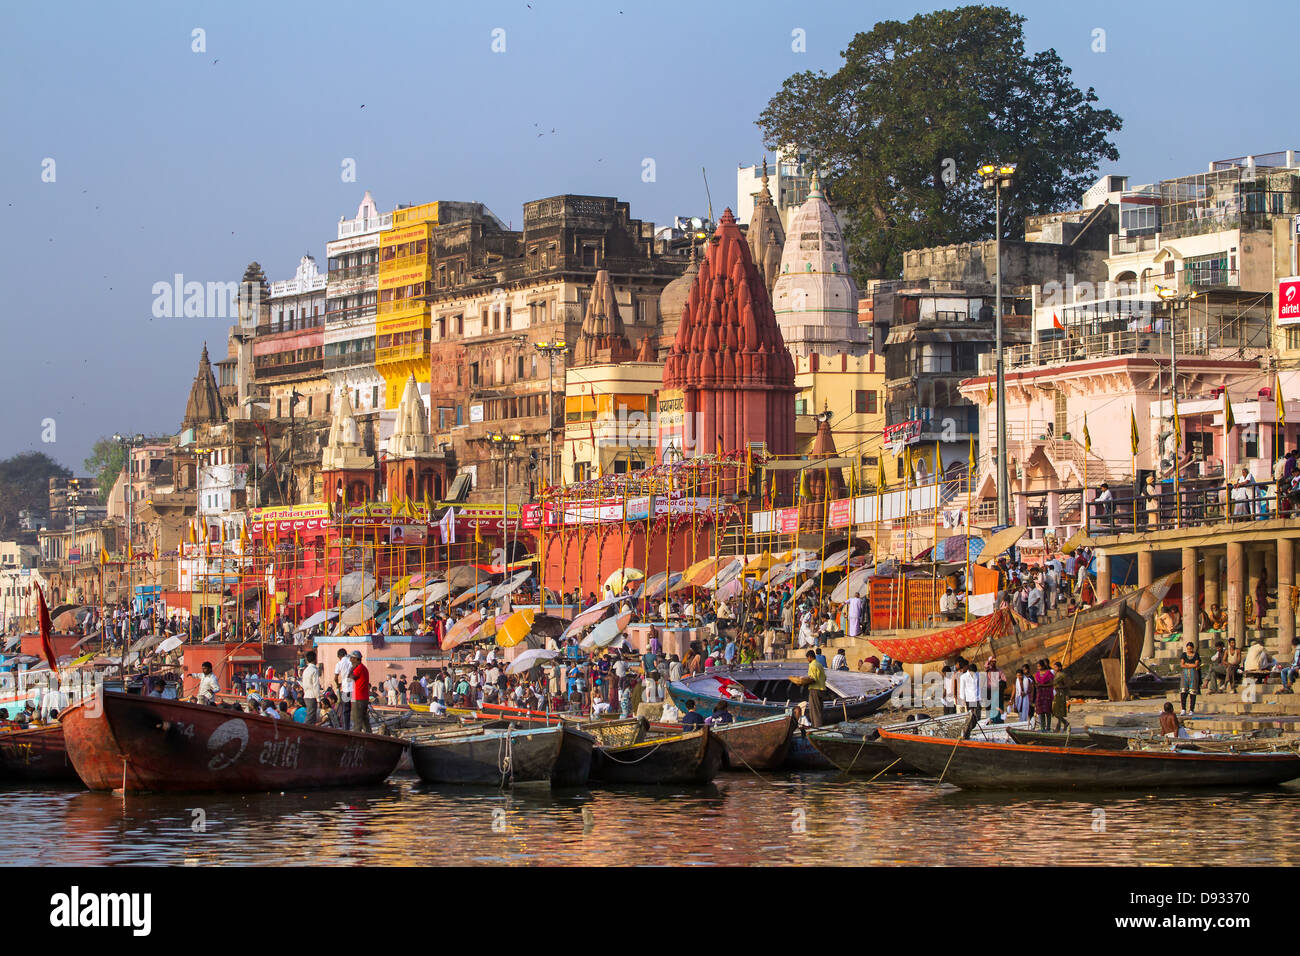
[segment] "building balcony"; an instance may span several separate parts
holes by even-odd
[[[317,376],[324,370],[324,365],[321,359],[314,360],[265,366],[254,366],[254,379],[258,382],[269,382],[300,378],[308,378]]]
[[[430,308],[428,303],[418,299],[410,298],[377,303],[375,314],[377,321],[394,321],[414,317],[423,317],[427,329]]]
[[[374,365],[392,364],[402,362],[430,362],[431,358],[427,343],[422,344],[410,344],[377,349],[374,354]]]
[[[336,370],[356,367],[371,366],[375,365],[376,355],[375,349],[371,349],[347,353],[340,355],[325,356],[323,366],[326,371]]]
[[[1157,326],[1148,318],[1149,331],[1117,331],[1064,339],[1058,338],[1032,345],[1011,346],[1004,349],[1005,362],[1008,369],[1148,355],[1168,355],[1170,346],[1169,335],[1163,331],[1163,322]],[[1178,354],[1204,356],[1210,351],[1204,329],[1179,330],[1176,336]],[[995,375],[996,354],[991,352],[980,356],[979,375]]]

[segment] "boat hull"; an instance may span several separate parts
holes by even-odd
[[[407,744],[399,739],[326,728],[201,705],[105,691],[96,701],[72,706],[61,714],[68,756],[78,775],[90,789],[167,792],[219,791],[240,792],[379,784],[393,772]]]
[[[704,784],[712,781],[722,767],[725,751],[724,746],[709,729],[669,738],[655,738],[620,747],[598,747],[594,750],[591,774],[593,781],[610,784]]]
[[[1079,614],[1077,624],[1073,618],[1064,618],[1051,624],[1022,628],[991,639],[992,653],[1004,673],[1013,673],[1027,664],[1033,670],[1041,659],[1063,662],[1071,696],[1107,696],[1107,689],[1101,661],[1108,658],[1123,660],[1125,683],[1132,677],[1139,661],[1146,619],[1132,607],[1132,597],[1124,597]]]
[[[808,742],[835,768],[846,774],[875,774],[888,771],[896,773],[915,772],[913,768],[900,760],[886,744],[878,739],[868,739],[863,737],[843,734],[833,730],[809,731]]]
[[[560,754],[565,730],[561,727],[545,727],[522,730],[487,730],[477,734],[450,735],[447,739],[412,743],[411,754],[414,769],[424,782],[437,784],[496,786],[538,784],[549,785]]]
[[[893,690],[886,690],[872,697],[852,700],[840,699],[824,700],[822,710],[822,723],[828,724],[846,720],[856,720],[873,714],[888,703]],[[789,707],[796,705],[798,701],[790,702],[766,703],[750,701],[738,701],[727,697],[728,709],[737,721],[750,721],[784,714]],[[695,701],[696,711],[705,717],[711,716],[717,704],[724,699],[719,696],[705,693],[680,683],[669,684],[669,693],[677,707],[684,712],[688,701]]]
[[[884,731],[880,735],[896,756],[925,773],[966,789],[1085,790],[1266,786],[1300,777],[1300,754],[1237,755],[1107,750],[1023,745],[917,736]]]
[[[784,769],[797,771],[812,772],[827,771],[836,769],[834,764],[819,750],[812,743],[808,738],[805,731],[800,730],[794,734],[783,765]]]
[[[773,770],[783,767],[789,751],[796,720],[793,712],[746,721],[736,721],[709,729],[723,743],[725,753],[724,770]],[[658,732],[680,734],[684,728],[676,724],[652,724],[651,729]]]
[[[56,723],[49,726],[16,731],[0,735],[0,781],[40,781],[80,783],[80,778],[68,757],[63,727]]]
[[[1082,749],[1105,749],[1120,750],[1127,749],[1127,738],[1116,735],[1094,735],[1089,731],[1083,730],[1067,734],[1063,732],[1051,732],[1017,729],[1006,731],[1015,743],[1040,746],[1066,746]]]

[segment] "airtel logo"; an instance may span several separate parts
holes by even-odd
[[[1297,294],[1297,287],[1295,284],[1291,284],[1286,288],[1285,296],[1288,303],[1290,303],[1294,301]]]

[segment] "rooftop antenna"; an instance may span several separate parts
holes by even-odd
[[[706,191],[706,197],[708,201],[708,213],[710,225],[714,222],[713,209],[712,211],[711,197],[707,182],[707,173],[704,167],[702,167],[702,174]]]

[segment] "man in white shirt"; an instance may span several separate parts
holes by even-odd
[[[861,626],[861,620],[862,600],[860,596],[855,595],[848,601],[849,619],[849,637],[856,637],[860,634]]]
[[[974,713],[974,718],[977,722],[980,718],[982,681],[978,672],[973,664],[968,663],[958,678],[958,693],[967,710]]]
[[[662,683],[656,671],[652,671],[642,680],[642,702],[651,704],[663,702],[663,692]]]
[[[319,701],[321,690],[320,673],[316,663],[316,654],[314,650],[305,654],[306,664],[302,673],[303,694],[306,711],[305,723],[312,725],[317,724]]]
[[[197,703],[211,705],[215,705],[217,695],[220,691],[220,687],[210,662],[204,661],[202,665],[202,670],[196,695]]]
[[[670,656],[668,678],[671,683],[682,680],[683,665],[676,654]]]
[[[353,666],[347,655],[347,650],[341,647],[338,651],[338,659],[334,672],[334,679],[340,703],[337,709],[342,729],[346,730],[350,729],[350,712],[353,693],[353,679],[351,675]]]
[[[844,649],[840,647],[837,651],[835,656],[832,660],[831,665],[832,670],[848,670],[847,660]]]

